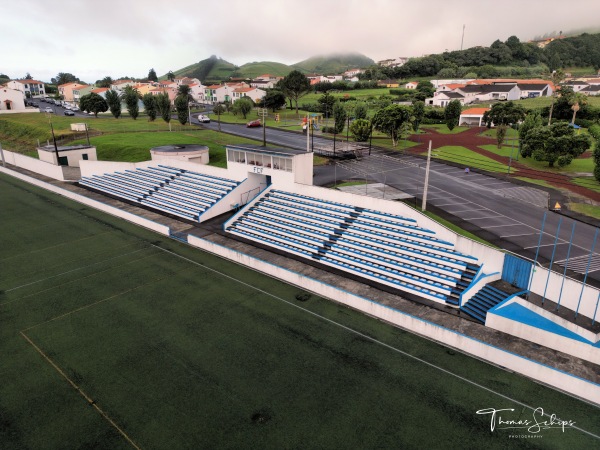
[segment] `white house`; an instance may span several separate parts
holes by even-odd
[[[414,81],[410,81],[412,82],[408,82],[402,86],[405,89],[416,89],[418,85],[418,82]]]
[[[26,110],[24,102],[24,96],[23,92],[15,89],[11,89],[5,86],[6,87],[0,87],[0,113],[10,112],[15,111],[20,111],[25,112]]]
[[[247,87],[245,88],[238,88],[233,91],[232,99],[232,103],[235,103],[235,101],[243,97],[249,97],[255,103],[260,100],[265,96],[266,92],[261,89],[253,87]]]
[[[594,85],[589,85],[579,91],[580,92],[585,95],[590,96],[596,96],[600,95],[600,84],[596,84]]]
[[[116,80],[118,81],[114,81],[110,86],[110,90],[116,91],[120,93],[124,90],[126,86],[132,86],[136,84],[137,83],[132,80]]]
[[[517,85],[521,91],[521,98],[534,98],[538,97],[551,96],[553,92],[552,88],[550,83],[530,83],[525,82],[521,83],[517,83]]]
[[[356,69],[351,69],[344,72],[343,74],[344,78],[352,78],[362,73],[364,73],[364,70],[362,69],[354,68]]]
[[[573,89],[574,92],[577,92],[583,89],[589,85],[589,83],[585,81],[581,80],[571,80],[560,84],[563,86],[569,87]]]
[[[36,80],[28,79],[24,79],[22,80],[17,80],[9,81],[6,85],[8,88],[22,92],[24,97],[36,97],[45,96],[45,87],[44,83]]]
[[[464,96],[466,105],[475,101],[490,101],[517,100],[521,98],[521,91],[516,83],[507,83],[505,84],[487,84],[483,85],[473,84],[458,88],[454,91],[459,93]]]
[[[447,92],[438,92],[434,93],[434,97],[425,100],[426,105],[431,106],[445,107],[453,100],[459,100],[462,106],[465,104],[465,98],[462,94],[455,92],[449,91]]]

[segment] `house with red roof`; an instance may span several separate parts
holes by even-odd
[[[233,103],[243,97],[248,97],[255,103],[260,100],[266,95],[266,91],[255,87],[246,87],[242,88],[238,88],[233,91],[232,101]]]
[[[462,112],[459,118],[459,126],[475,126],[480,127],[486,125],[483,121],[483,117],[485,113],[491,109],[487,108],[475,107],[477,108],[470,108],[463,111]]]
[[[66,83],[58,86],[58,91],[64,101],[69,102],[73,102],[78,101],[81,95],[82,90],[89,87],[88,85],[80,83],[74,82]]]

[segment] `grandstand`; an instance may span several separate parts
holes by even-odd
[[[540,267],[535,270],[531,262],[460,236],[404,204],[312,186],[312,154],[293,150],[230,146],[227,150],[227,169],[221,169],[177,160],[150,161],[142,163],[117,163],[81,161],[82,177],[80,185],[147,208],[198,224],[219,217],[224,235],[295,258],[374,287],[448,310],[464,312],[462,316],[502,331],[599,363],[600,354],[597,350],[600,337],[593,327],[598,291],[573,280],[566,280],[565,289],[581,292],[580,297],[563,299],[561,307],[577,312],[586,322],[548,312],[527,298],[543,291],[548,301],[556,301],[558,288],[565,280],[561,275]]]
[[[452,243],[436,238],[433,231],[419,227],[414,219],[341,203],[321,200],[313,197],[272,189],[265,193],[250,207],[225,226],[227,232],[319,262],[385,285],[431,300],[458,305],[460,295],[472,281],[479,268],[476,258],[456,252]]]
[[[203,174],[198,172],[161,165],[153,167],[140,168],[82,178],[79,184],[107,194],[161,211],[184,219],[198,222],[205,211],[209,209],[239,185],[238,181]]]

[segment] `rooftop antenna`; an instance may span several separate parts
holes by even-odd
[[[461,45],[460,49],[462,52],[463,48],[464,38],[465,26],[467,25],[463,24],[462,36],[461,41]]]

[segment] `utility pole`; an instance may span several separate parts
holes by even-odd
[[[432,142],[430,139],[429,143],[427,159],[425,176],[423,192],[422,207],[422,211],[426,211],[427,194],[428,190],[428,181],[430,168],[431,152]]]
[[[465,24],[463,24],[462,36],[461,41],[461,45],[460,49],[461,51],[463,50],[464,36],[465,28]]]

